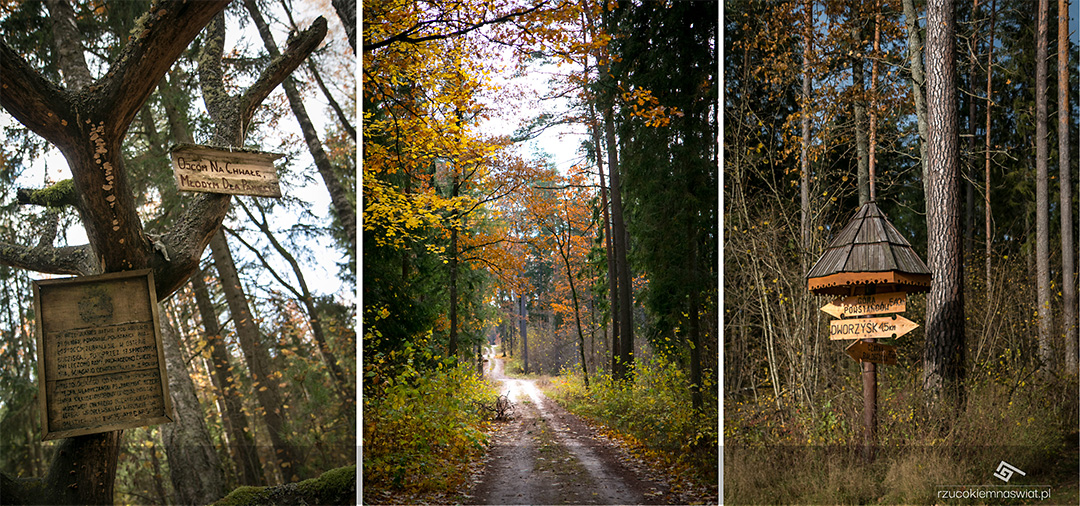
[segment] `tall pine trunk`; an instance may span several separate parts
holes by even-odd
[[[1054,357],[1052,330],[1053,325],[1050,290],[1049,254],[1050,250],[1049,186],[1048,161],[1049,154],[1047,96],[1048,89],[1047,76],[1048,30],[1049,0],[1039,0],[1038,4],[1036,40],[1036,70],[1035,81],[1036,133],[1036,266],[1038,337],[1038,354],[1045,372],[1053,371]]]
[[[964,359],[965,355],[963,297],[963,273],[961,268],[959,144],[955,56],[955,6],[952,0],[929,0],[927,16],[927,99],[929,175],[927,198],[928,258],[933,280],[927,302],[923,384],[931,401],[947,397],[959,406],[963,396]]]
[[[917,127],[919,134],[918,140],[922,178],[925,193],[929,195],[929,159],[927,143],[928,139],[927,112],[925,89],[926,84],[922,54],[923,48],[922,39],[919,34],[918,15],[914,5],[914,0],[902,0],[903,12],[907,36],[907,49],[911,80],[912,94],[916,111]]]
[[[602,153],[600,148],[601,138],[598,125],[596,124],[594,112],[593,119],[592,132],[601,187],[601,200],[603,224],[603,230],[607,263],[609,303],[610,307],[611,337],[611,371],[613,375],[617,368],[618,357],[620,348],[618,292],[618,278],[614,259],[611,221],[609,215],[609,203],[607,187],[604,174]]]
[[[864,45],[862,39],[861,20],[853,3],[850,22],[852,23],[851,32],[854,46],[852,52],[851,62],[853,74],[853,100],[857,163],[857,185],[858,199],[860,206],[870,201],[869,167],[869,155],[865,98],[866,94],[865,86],[863,53]]]
[[[280,372],[272,371],[269,353],[263,345],[261,333],[253,317],[224,233],[219,230],[210,241],[211,251],[235,328],[252,380],[252,387],[262,408],[262,412],[282,474],[287,482],[297,476],[299,463],[296,450],[286,441],[284,431],[284,414],[278,384]]]
[[[603,111],[604,117],[612,200],[612,228],[617,280],[619,313],[620,321],[619,338],[620,344],[618,366],[614,376],[620,379],[628,379],[633,363],[633,327],[632,288],[627,257],[627,234],[624,219],[620,170],[618,160],[613,113],[609,104]]]
[[[1075,257],[1072,212],[1072,191],[1069,134],[1069,121],[1070,117],[1068,59],[1069,52],[1068,33],[1068,0],[1058,0],[1057,68],[1058,72],[1058,151],[1061,222],[1062,284],[1063,322],[1065,373],[1069,375],[1076,375],[1078,367],[1077,346],[1078,333],[1077,322],[1077,298]]]
[[[185,505],[202,504],[215,501],[225,495],[225,478],[220,459],[211,441],[205,422],[205,417],[187,368],[187,359],[183,353],[178,332],[162,309],[160,326],[167,367],[169,387],[175,414],[173,423],[162,424],[160,428],[162,439],[168,456],[169,472],[177,504]]]
[[[213,374],[219,387],[225,408],[225,427],[232,443],[230,449],[234,456],[240,481],[243,485],[258,486],[266,484],[261,464],[247,418],[243,411],[242,401],[237,392],[230,359],[219,323],[218,317],[201,271],[191,277],[192,288],[211,354]]]

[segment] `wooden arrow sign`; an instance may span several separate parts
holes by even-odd
[[[881,317],[835,320],[831,321],[829,338],[833,340],[886,338],[898,338],[920,326],[898,314],[891,317]]]
[[[888,365],[893,365],[897,364],[897,355],[895,346],[888,345],[869,342],[862,340],[857,340],[846,348],[845,352],[854,359],[861,362],[863,361]]]
[[[852,296],[840,299],[836,299],[820,309],[836,318],[877,314],[905,312],[906,308],[906,292],[893,292],[881,294]]]

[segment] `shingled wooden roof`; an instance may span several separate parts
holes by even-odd
[[[867,286],[876,285],[880,290],[913,292],[925,292],[929,290],[931,275],[926,265],[913,250],[910,244],[887,219],[874,202],[868,202],[861,207],[852,219],[828,246],[825,252],[807,274],[809,290],[817,294],[849,295],[854,287],[859,291],[864,291]]]

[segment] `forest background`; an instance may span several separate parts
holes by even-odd
[[[491,422],[479,405],[495,402],[495,386],[477,379],[486,346],[497,343],[508,372],[538,379],[553,399],[623,438],[667,468],[716,490],[718,465],[718,145],[719,2],[639,2],[575,1],[414,3],[371,1],[363,9],[363,276],[363,388],[364,494],[453,494],[469,479],[467,464],[485,451]],[[526,145],[546,131],[564,127],[583,135],[563,136],[543,149],[575,153],[574,162],[566,165]]]

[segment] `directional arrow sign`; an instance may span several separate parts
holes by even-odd
[[[899,315],[890,317],[859,318],[855,319],[831,320],[829,338],[833,340],[856,339],[889,338],[900,337],[908,333],[919,325]]]
[[[836,299],[820,309],[836,318],[876,314],[904,312],[906,308],[906,292],[894,292],[882,294],[852,296],[840,299]]]
[[[858,361],[863,361],[889,365],[893,365],[897,364],[896,346],[881,344],[859,340],[854,342],[845,349],[845,352],[854,359]]]

